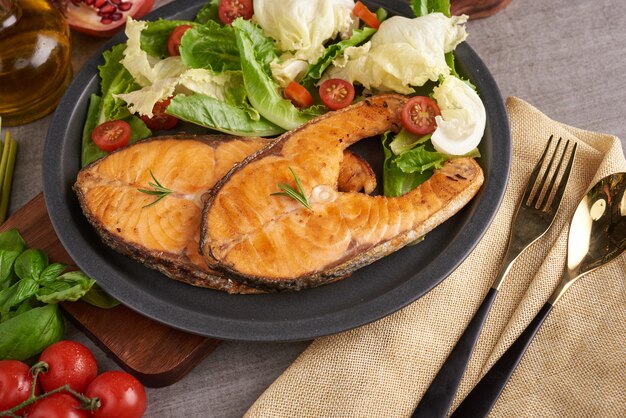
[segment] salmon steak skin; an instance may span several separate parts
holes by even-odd
[[[401,197],[371,196],[363,193],[338,191],[338,179],[345,149],[359,140],[401,129],[400,112],[408,97],[395,94],[385,94],[368,98],[340,110],[327,113],[281,136],[261,151],[247,158],[233,169],[208,192],[202,220],[201,251],[209,266],[244,284],[272,290],[298,290],[333,282],[415,241],[455,214],[475,196],[484,181],[482,169],[473,158],[454,158],[449,160],[424,183]],[[296,175],[311,209],[292,198],[275,195],[281,182],[296,187]]]
[[[230,293],[259,293],[259,290],[230,279],[208,267],[199,250],[201,216],[203,205],[202,196],[237,163],[269,143],[268,139],[252,137],[238,137],[223,135],[196,136],[190,135],[175,135],[147,139],[116,151],[92,163],[80,170],[73,188],[77,194],[82,210],[103,241],[112,248],[174,279],[188,284],[220,290]],[[151,190],[150,184],[155,180],[170,191],[164,198],[154,203],[159,196],[147,194],[138,190]]]

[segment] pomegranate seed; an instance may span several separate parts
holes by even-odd
[[[111,2],[112,3],[118,5],[123,2],[121,1],[123,0],[110,0]]]
[[[119,10],[123,11],[127,11],[132,7],[132,3],[130,2],[123,2],[118,5]]]
[[[85,0],[85,3],[88,5],[93,5],[95,0]]]
[[[94,3],[94,7],[99,8],[100,8],[106,4],[107,2],[107,0],[95,0]]]
[[[123,14],[115,12],[117,13],[111,13],[110,17],[112,21],[117,21],[121,19]]]
[[[102,17],[100,21],[103,24],[111,24],[112,22],[112,20],[110,18],[106,17]]]
[[[117,10],[115,6],[110,4],[106,4],[105,6],[101,7],[99,12],[97,13],[102,16],[107,15],[116,11]]]

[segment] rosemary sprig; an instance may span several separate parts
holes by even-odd
[[[150,174],[154,182],[149,182],[148,185],[153,188],[152,190],[148,189],[136,189],[140,192],[150,195],[158,196],[158,198],[152,202],[142,207],[145,208],[154,205],[166,196],[173,192],[169,189],[168,189],[161,185],[161,184],[155,177],[151,169],[150,170]]]
[[[312,209],[305,195],[299,178],[291,167],[289,168],[295,180],[298,191],[286,183],[280,183],[277,185],[283,192],[270,193],[270,195],[275,196],[284,196],[292,198],[300,203],[307,208]]]

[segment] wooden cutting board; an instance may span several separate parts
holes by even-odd
[[[145,385],[151,387],[161,387],[173,384],[190,372],[197,364],[216,348],[220,341],[187,333],[164,325],[145,317],[122,305],[109,309],[98,308],[81,301],[61,303],[66,317],[80,329],[124,369],[135,376]],[[48,215],[43,195],[41,193],[15,213],[0,227],[0,231],[16,227],[25,239],[29,247],[40,249],[47,253],[51,262],[61,262],[71,265],[75,265],[58,239]]]

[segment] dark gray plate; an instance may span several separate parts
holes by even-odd
[[[287,341],[308,339],[344,331],[376,320],[394,312],[422,296],[448,276],[467,256],[481,238],[494,216],[503,196],[508,177],[511,155],[511,144],[507,115],[498,87],[484,64],[466,43],[459,45],[456,52],[459,71],[477,86],[487,110],[487,127],[480,148],[482,155],[480,162],[486,174],[486,182],[476,198],[459,213],[432,232],[419,245],[408,247],[356,272],[349,278],[329,285],[294,293],[246,296],[228,294],[182,284],[115,252],[102,243],[82,213],[72,188],[80,163],[81,133],[90,94],[98,90],[97,66],[102,63],[102,52],[125,39],[120,33],[90,59],[70,86],[56,111],[48,132],[44,152],[43,176],[45,198],[49,214],[59,239],[78,266],[121,302],[144,315],[171,326],[190,332],[223,339],[258,341]],[[146,17],[150,21],[160,17],[174,19],[191,19],[205,0],[179,0],[157,10]],[[400,2],[372,1],[369,5],[382,5],[392,13],[410,15],[410,9]],[[368,141],[378,154],[383,154],[377,141]]]

